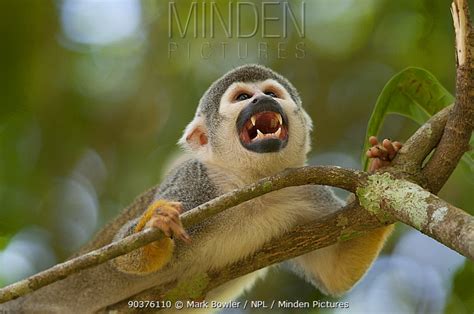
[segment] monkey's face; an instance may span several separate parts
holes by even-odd
[[[310,149],[310,132],[312,128],[312,121],[302,107],[297,92],[292,85],[279,75],[267,68],[255,64],[241,67],[229,72],[215,82],[211,86],[201,99],[196,115],[192,122],[188,125],[180,142],[186,149],[190,150],[196,158],[213,164],[217,164],[230,170],[235,169],[237,173],[248,173],[253,178],[272,174],[289,167],[302,166],[306,160],[306,155]]]
[[[231,120],[238,113],[237,117],[235,120],[235,126],[240,142],[245,149],[257,153],[271,153],[278,152],[287,146],[289,135],[289,120],[282,106],[291,107],[291,104],[285,104],[290,100],[284,89],[276,82],[272,80],[253,84],[245,83],[238,83],[230,87],[228,93],[224,94],[222,99],[220,108],[221,114],[230,116]]]
[[[307,153],[309,149],[309,135],[311,128],[311,120],[301,106],[296,104],[286,89],[274,79],[268,79],[263,81],[251,82],[238,82],[231,84],[222,96],[219,106],[219,133],[212,136],[211,141],[213,148],[213,152],[230,165],[236,165],[244,169],[261,171],[267,173],[301,165],[305,162]]]

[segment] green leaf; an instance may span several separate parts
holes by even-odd
[[[368,160],[365,153],[369,147],[368,138],[369,136],[378,134],[386,116],[391,113],[401,115],[409,118],[421,125],[425,122],[434,114],[454,102],[454,98],[439,82],[433,75],[424,69],[411,67],[398,73],[386,84],[378,98],[373,112],[369,120],[362,155],[362,164],[365,171],[368,167]],[[462,160],[469,162],[469,155]],[[474,165],[473,159],[472,162],[471,169]]]

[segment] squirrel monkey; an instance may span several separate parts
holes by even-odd
[[[246,65],[230,71],[213,83],[201,98],[195,117],[187,127],[179,143],[188,151],[187,158],[170,172],[159,187],[148,192],[138,199],[100,232],[79,254],[98,248],[112,241],[151,227],[161,229],[168,237],[105,263],[86,270],[38,290],[26,296],[0,305],[0,312],[81,313],[97,312],[158,285],[187,279],[210,270],[224,267],[256,252],[266,242],[287,232],[295,226],[336,211],[345,204],[327,187],[311,185],[287,188],[269,193],[229,209],[187,230],[183,229],[178,215],[220,195],[291,167],[304,166],[310,146],[311,119],[304,110],[298,92],[288,80],[271,70],[260,65]],[[288,261],[292,269],[327,294],[340,295],[355,285],[377,256],[392,228],[388,226],[373,231],[362,236],[311,252]],[[234,299],[266,271],[260,270],[231,281],[209,292],[205,299],[222,301]],[[372,136],[369,141],[373,147],[366,154],[372,159],[370,171],[389,163],[401,147],[401,143],[384,140],[381,144]]]
[[[184,278],[195,273],[223,267],[253,254],[266,242],[288,231],[296,225],[316,219],[338,210],[344,203],[327,187],[314,185],[287,188],[264,195],[230,209],[187,231],[183,229],[178,215],[220,195],[291,167],[304,166],[310,147],[310,134],[313,122],[303,108],[298,92],[288,80],[268,68],[258,65],[245,65],[228,72],[212,84],[201,99],[194,118],[186,128],[183,136],[179,142],[188,153],[188,158],[172,170],[156,192],[155,198],[146,211],[125,225],[117,234],[117,239],[150,227],[161,229],[168,237],[113,260],[114,266],[122,272],[141,275],[157,272],[173,272]],[[378,254],[393,227],[389,226],[372,231],[364,236],[323,248],[291,260],[292,268],[326,294],[339,295],[349,290],[362,277]],[[389,163],[401,147],[401,143],[385,140],[380,144],[374,136],[369,141],[373,147],[366,153],[371,159],[371,172]],[[209,293],[207,298],[234,298],[258,277],[257,271],[241,280],[237,279]],[[179,260],[180,269],[176,268],[174,260]]]

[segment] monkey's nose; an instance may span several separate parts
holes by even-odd
[[[259,102],[267,100],[273,100],[272,97],[265,95],[260,95],[262,96],[258,96],[254,98],[251,102],[251,104],[257,104]]]

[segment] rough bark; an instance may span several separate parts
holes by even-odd
[[[455,105],[449,116],[444,132],[439,144],[432,157],[421,173],[427,178],[429,187],[432,192],[437,193],[441,188],[457,165],[463,154],[469,149],[469,145],[474,123],[474,33],[470,19],[467,0],[457,0],[452,3],[452,13],[456,37],[456,59],[457,63],[456,80],[456,96]]]

